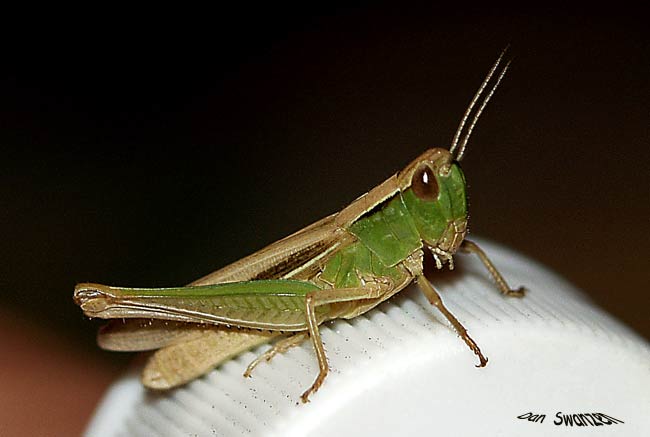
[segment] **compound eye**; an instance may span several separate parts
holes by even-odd
[[[439,188],[437,180],[433,171],[428,165],[423,164],[414,172],[411,186],[415,195],[421,200],[432,201],[437,199],[439,192]]]

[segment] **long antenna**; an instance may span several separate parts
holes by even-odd
[[[471,101],[464,114],[453,138],[451,147],[450,148],[450,153],[453,154],[457,146],[464,127],[474,107],[496,70],[509,46],[508,44],[502,51],[500,55],[490,70]]]
[[[505,75],[512,61],[508,61],[499,75],[494,85],[483,101],[483,102],[475,114],[474,117],[460,146],[456,157],[456,161],[460,161],[462,158],[467,144],[471,134],[480,116],[499,85],[502,79]]]

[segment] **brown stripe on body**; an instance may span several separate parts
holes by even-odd
[[[309,261],[327,251],[330,246],[327,242],[320,241],[305,247],[275,264],[260,272],[251,279],[254,280],[258,280],[282,278],[283,277],[297,269]]]

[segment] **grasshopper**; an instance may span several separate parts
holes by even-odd
[[[464,113],[449,149],[435,148],[427,150],[400,171],[341,210],[259,251],[198,280],[186,287],[149,289],[115,287],[90,283],[77,284],[73,298],[87,316],[114,320],[100,330],[97,341],[102,348],[123,351],[157,350],[148,360],[142,375],[143,385],[155,389],[166,389],[183,384],[206,373],[226,359],[281,335],[285,336],[250,364],[243,375],[248,377],[255,366],[307,339],[311,340],[319,364],[319,372],[314,382],[301,396],[303,403],[322,386],[329,369],[319,329],[320,323],[339,318],[353,318],[369,311],[415,281],[430,303],[440,311],[479,360],[477,367],[484,367],[488,361],[462,324],[445,306],[438,292],[424,276],[423,265],[425,250],[431,254],[438,269],[453,268],[454,256],[458,251],[476,254],[490,273],[502,294],[509,296],[524,296],[524,288],[511,289],[486,255],[476,244],[466,239],[468,218],[465,178],[460,166],[468,141],[477,121],[509,67],[510,61],[495,76],[504,55],[505,49],[490,70]],[[484,96],[493,76],[495,83]]]

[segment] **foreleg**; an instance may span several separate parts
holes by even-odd
[[[476,243],[465,239],[459,248],[465,252],[476,254],[482,262],[495,281],[498,289],[503,294],[507,296],[518,297],[523,297],[525,294],[525,290],[522,286],[516,289],[511,289],[505,280],[485,253]]]

